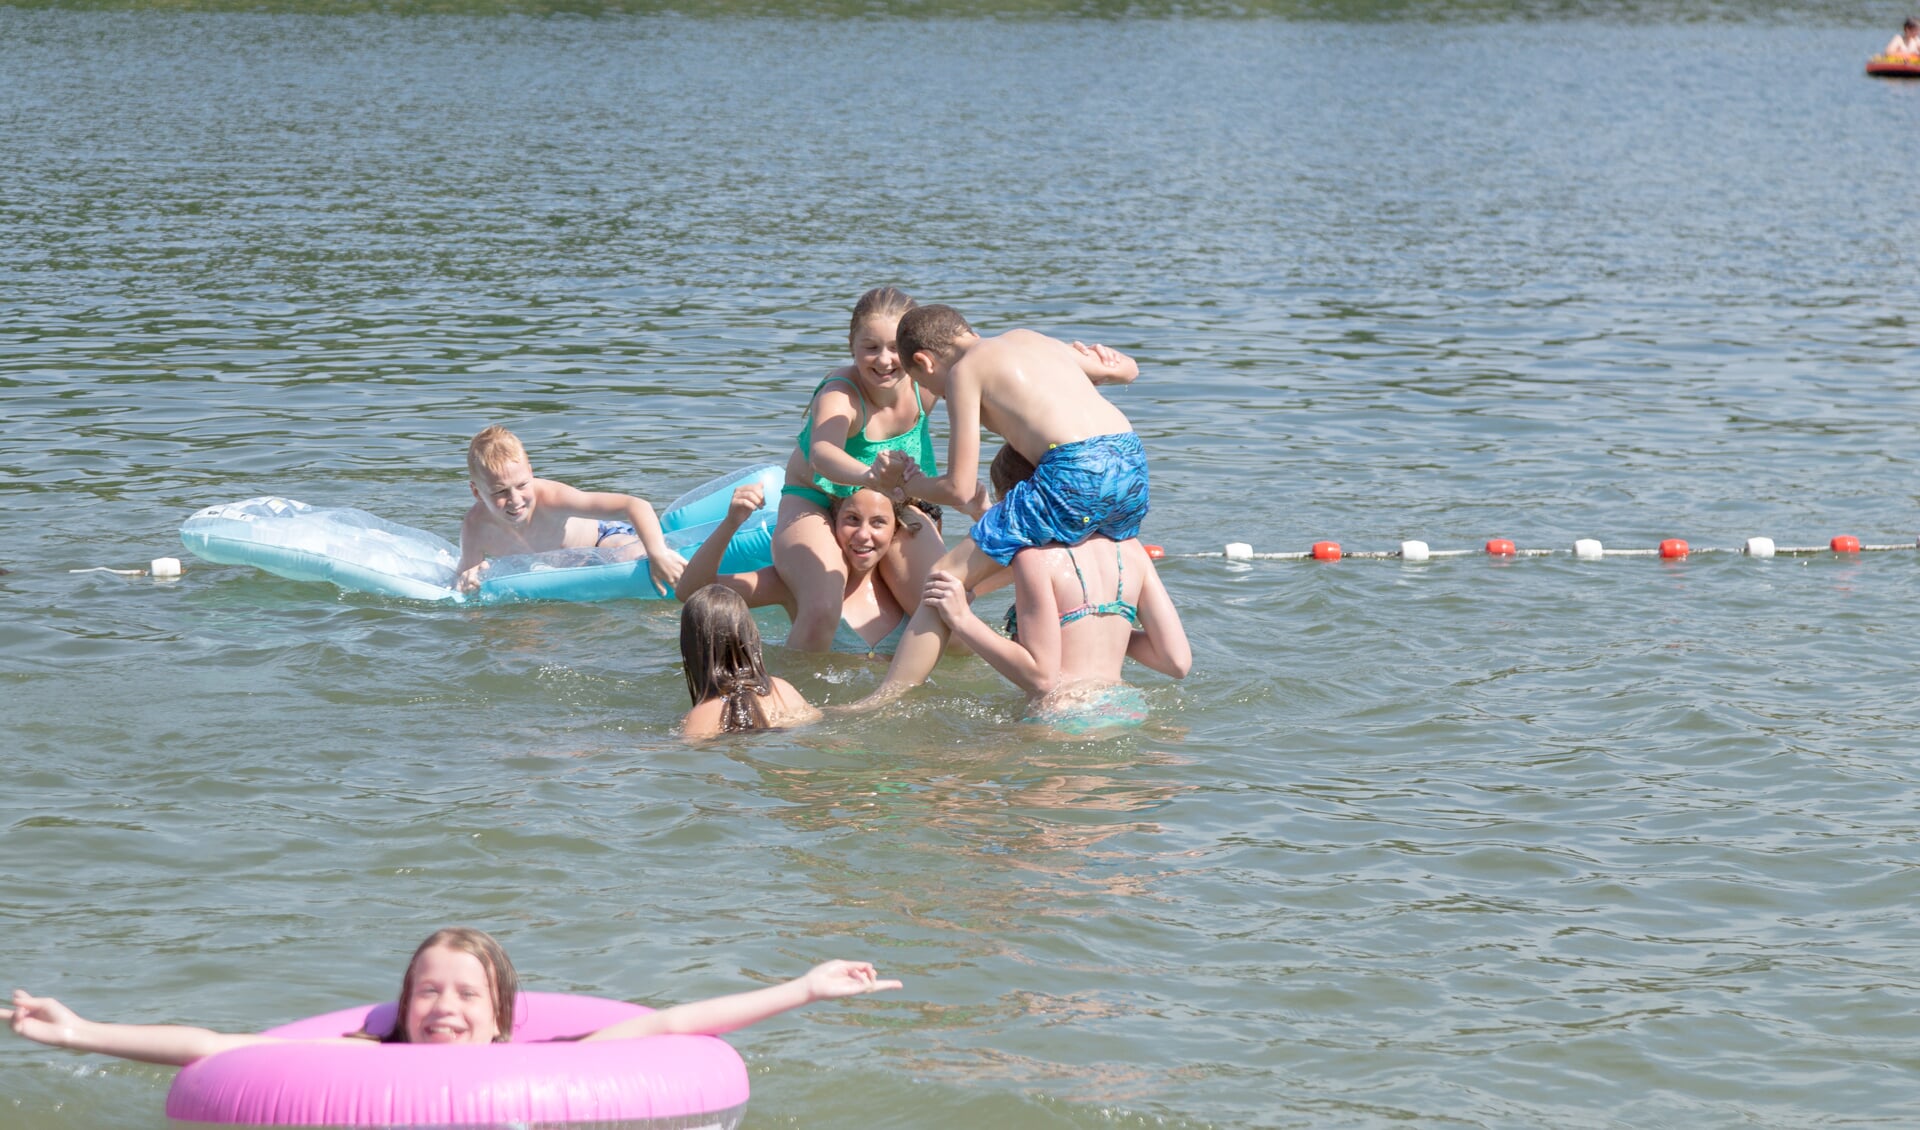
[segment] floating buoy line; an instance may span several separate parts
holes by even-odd
[[[1159,546],[1146,546],[1152,558],[1224,559],[1231,561],[1271,560],[1294,561],[1309,560],[1378,559],[1414,562],[1475,556],[1499,558],[1569,556],[1586,561],[1611,557],[1652,557],[1673,560],[1712,554],[1734,554],[1762,558],[1781,556],[1856,555],[1865,553],[1920,550],[1920,537],[1906,544],[1863,544],[1853,535],[1836,535],[1824,546],[1779,546],[1769,537],[1750,537],[1739,547],[1692,547],[1684,539],[1668,538],[1651,548],[1607,548],[1598,539],[1578,538],[1570,549],[1520,548],[1510,538],[1490,538],[1481,549],[1433,549],[1423,540],[1405,540],[1397,550],[1347,551],[1336,541],[1317,541],[1304,551],[1256,552],[1248,542],[1227,543],[1221,551],[1168,554]]]
[[[1607,548],[1598,539],[1578,538],[1569,550],[1519,547],[1513,540],[1501,537],[1489,539],[1481,549],[1433,549],[1423,540],[1404,540],[1396,550],[1349,551],[1333,540],[1316,541],[1306,550],[1256,552],[1249,542],[1226,543],[1222,550],[1168,554],[1161,545],[1145,544],[1150,559],[1222,559],[1230,561],[1282,561],[1397,560],[1416,563],[1442,559],[1479,556],[1502,558],[1570,556],[1582,560],[1597,560],[1609,557],[1647,557],[1675,560],[1704,555],[1733,554],[1759,558],[1829,555],[1850,556],[1871,553],[1920,550],[1920,536],[1911,544],[1864,544],[1854,535],[1836,535],[1824,546],[1778,546],[1771,537],[1750,537],[1739,547],[1693,547],[1682,538],[1666,538],[1653,548]],[[168,580],[179,578],[184,570],[177,558],[155,558],[148,569],[122,569],[103,567],[69,569],[70,574],[101,572],[125,576],[148,576]]]

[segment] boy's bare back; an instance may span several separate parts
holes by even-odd
[[[1138,367],[1109,360],[1089,348],[1078,348],[1034,330],[1014,329],[994,337],[979,337],[966,344],[952,366],[949,379],[949,396],[967,395],[966,388],[977,389],[980,425],[1004,438],[1032,461],[1040,460],[1050,447],[1132,430],[1129,419],[1097,390],[1095,383],[1131,380]],[[1106,350],[1113,359],[1123,356]]]

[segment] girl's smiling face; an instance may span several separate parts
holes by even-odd
[[[848,341],[855,366],[865,384],[874,389],[883,389],[896,384],[906,377],[896,347],[898,316],[876,315],[865,319]]]
[[[410,998],[402,1002],[408,1042],[418,1044],[487,1044],[495,1041],[499,1034],[492,983],[485,966],[476,955],[438,944],[422,950],[413,961]]]
[[[838,503],[834,517],[834,534],[850,565],[857,572],[865,572],[872,569],[890,548],[897,529],[894,505],[885,495],[871,489],[860,489],[848,498]]]

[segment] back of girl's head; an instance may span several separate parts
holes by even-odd
[[[901,317],[896,334],[896,349],[903,362],[910,364],[915,354],[924,351],[943,358],[952,350],[954,341],[960,337],[974,332],[968,322],[953,307],[936,304],[915,307]]]
[[[405,1019],[409,1002],[413,994],[415,971],[420,955],[429,949],[442,947],[474,956],[486,971],[491,989],[493,1009],[498,1033],[495,1042],[507,1042],[511,1037],[517,991],[517,974],[503,947],[486,932],[471,927],[457,926],[440,929],[428,937],[416,948],[403,977],[394,1029],[381,1042],[394,1043],[408,1042]]]
[[[722,730],[731,731],[757,729],[763,724],[753,709],[752,698],[771,693],[771,680],[764,668],[760,635],[743,598],[733,590],[712,583],[689,596],[682,611],[681,646],[686,683],[693,705],[717,698],[723,699]]]
[[[513,432],[498,424],[485,428],[469,442],[468,463],[471,476],[476,480],[489,472],[496,472],[511,462],[527,462],[526,450]]]
[[[990,478],[996,498],[1004,499],[1015,485],[1030,478],[1035,473],[1035,465],[1010,445],[1003,445],[992,461],[990,467]]]
[[[896,287],[885,286],[869,289],[856,303],[850,320],[849,337],[856,335],[864,323],[871,318],[882,317],[897,320],[916,307],[915,300]]]

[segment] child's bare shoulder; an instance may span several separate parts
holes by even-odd
[[[532,479],[531,487],[538,501],[543,502],[553,501],[563,496],[578,493],[576,489],[569,484],[561,481],[541,478]]]
[[[471,543],[477,541],[484,541],[490,529],[489,515],[485,507],[479,502],[475,502],[464,515],[461,525],[461,534],[463,543]]]
[[[715,698],[707,700],[693,706],[683,718],[680,728],[681,736],[688,741],[705,740],[717,736],[721,731],[721,715],[723,700]]]
[[[778,703],[780,716],[777,720],[770,720],[774,726],[789,726],[814,721],[821,717],[820,711],[807,701],[801,693],[789,681],[774,675],[772,680],[774,696]]]

